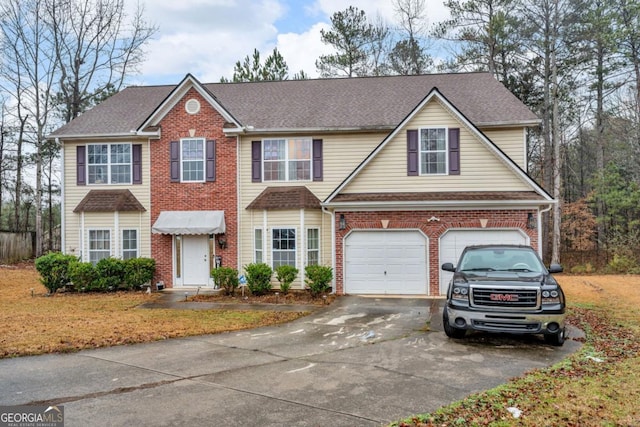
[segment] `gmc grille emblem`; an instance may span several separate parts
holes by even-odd
[[[495,301],[518,302],[519,298],[517,294],[501,294],[494,293],[490,294],[490,300]]]

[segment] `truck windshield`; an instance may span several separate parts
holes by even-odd
[[[503,271],[526,272],[533,272],[540,273],[544,271],[544,267],[535,253],[531,250],[516,248],[479,248],[477,249],[467,250],[460,262],[460,271]]]

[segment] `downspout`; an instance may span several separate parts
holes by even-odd
[[[61,226],[60,230],[61,234],[61,247],[60,249],[62,253],[66,254],[66,223],[65,200],[65,165],[64,158],[65,160],[64,146],[57,136],[55,139],[56,145],[60,144],[61,150],[61,168],[62,172],[61,179]]]
[[[236,241],[237,253],[236,258],[236,262],[237,270],[240,271],[241,265],[242,244],[241,233],[240,221],[241,209],[241,179],[240,181],[241,173],[240,148],[240,137],[238,134],[236,137],[236,171],[237,173],[236,180]],[[253,230],[252,235],[253,237]],[[264,235],[263,238],[264,241]]]
[[[549,204],[547,208],[538,211],[537,225],[538,233],[538,253],[541,259],[542,259],[543,256],[542,251],[542,214],[547,212],[551,210],[553,206],[553,204]]]
[[[335,213],[332,211],[327,211],[326,207],[322,206],[322,212],[331,216],[331,248],[332,268],[334,272],[332,282],[332,293],[336,294],[336,277],[335,273],[336,269],[336,254],[335,247],[336,249],[335,234]]]

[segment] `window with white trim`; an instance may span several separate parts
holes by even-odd
[[[317,228],[308,228],[307,231],[307,260],[306,265],[318,265],[319,263],[320,248],[319,229]]]
[[[263,250],[264,246],[263,245],[263,230],[260,228],[256,228],[254,231],[254,263],[264,263]]]
[[[91,144],[87,145],[88,184],[131,184],[132,168],[132,163],[131,144],[126,143],[122,144],[117,144]]]
[[[437,174],[447,174],[448,166],[448,153],[447,128],[422,128],[420,131],[420,173],[424,175]]]
[[[263,167],[264,181],[310,181],[312,176],[312,142],[311,138],[291,138],[289,139],[267,139],[263,140]]]
[[[125,260],[138,257],[138,233],[136,229],[126,229],[122,231],[122,259]]]
[[[110,230],[106,229],[102,230],[89,230],[88,235],[89,251],[89,261],[95,265],[99,260],[111,257],[111,247]]]
[[[181,139],[181,148],[180,152],[181,156],[181,182],[204,182],[205,178],[204,174],[205,170],[205,139],[200,138]]]
[[[287,265],[296,266],[296,228],[274,228],[272,231],[272,267],[274,269],[281,265]]]

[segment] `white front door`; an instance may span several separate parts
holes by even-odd
[[[210,260],[209,239],[207,235],[202,235],[188,236],[182,236],[182,267],[183,275],[182,286],[206,286],[210,284]]]

